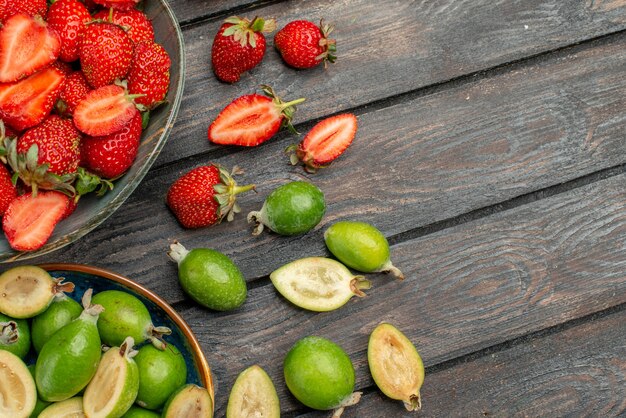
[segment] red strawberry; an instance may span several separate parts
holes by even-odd
[[[131,166],[136,158],[141,136],[142,128],[142,119],[141,115],[138,111],[128,124],[121,130],[111,135],[99,137],[88,137],[84,138],[81,144],[81,165],[101,177],[109,179],[116,178],[125,173]]]
[[[116,85],[108,85],[89,92],[84,99],[77,106],[74,112],[74,125],[82,132],[91,136],[103,136],[112,134],[120,130],[139,112],[132,101],[123,88]]]
[[[215,74],[222,81],[232,83],[239,81],[241,74],[252,69],[260,63],[265,53],[266,47],[266,41],[263,32],[268,33],[275,29],[275,21],[271,19],[266,21],[258,16],[252,21],[234,16],[225,20],[215,37],[212,48],[212,63]]]
[[[239,206],[236,201],[236,195],[249,190],[254,189],[255,185],[238,186],[228,171],[221,167],[214,165],[197,167],[182,176],[170,187],[167,197],[167,204],[183,227],[188,228],[206,227],[219,222],[225,217],[230,222],[240,210]],[[235,167],[232,174],[241,173]]]
[[[133,42],[121,27],[112,23],[100,22],[95,22],[86,26],[80,37],[79,44],[79,56],[82,70],[87,80],[92,87],[96,88],[112,84],[117,78],[121,79],[125,77],[130,66],[133,54]]]
[[[91,16],[83,3],[77,0],[58,0],[50,6],[48,13],[48,25],[59,34],[62,43],[59,58],[69,63],[78,59],[78,42],[80,33],[84,30],[85,24],[91,21]]]
[[[236,99],[224,108],[208,129],[208,140],[214,143],[225,145],[256,146],[266,141],[276,134],[282,125],[293,131],[291,120],[295,111],[295,105],[304,101],[305,99],[298,99],[284,104],[275,94],[269,86],[261,86],[267,96],[256,94],[242,96]]]
[[[10,173],[4,164],[0,163],[0,216],[2,216],[11,202],[17,197],[17,193],[15,185],[12,182]]]
[[[19,139],[17,145],[17,153],[26,154],[33,144],[38,145],[38,165],[48,164],[48,171],[55,174],[60,175],[76,172],[80,159],[80,144],[81,136],[74,126],[71,120],[63,119],[56,115],[51,115],[39,125],[26,131]]]
[[[353,140],[357,130],[357,118],[352,114],[342,114],[331,117],[325,119],[316,124],[303,139],[298,146],[289,147],[287,151],[296,151],[291,157],[291,162],[293,165],[297,164],[298,160],[303,162],[306,170],[312,172],[329,164],[340,155],[343,153]]]
[[[3,230],[11,247],[18,251],[32,251],[41,248],[48,240],[57,224],[62,218],[67,209],[69,198],[65,195],[58,192],[49,191],[47,192],[39,192],[36,196],[30,193],[20,196],[11,202],[3,217]]]
[[[117,10],[128,10],[134,8],[140,0],[94,0],[94,2],[106,8],[113,8]]]
[[[69,76],[74,70],[72,69],[71,65],[65,62],[58,60],[57,60],[50,65],[55,68],[61,72],[65,77]]]
[[[24,14],[30,16],[34,16],[38,15],[45,19],[46,15],[47,9],[47,4],[46,0],[0,0],[0,24],[16,14]]]
[[[63,89],[55,106],[58,113],[65,116],[72,116],[76,107],[86,96],[92,89],[90,87],[81,71],[75,71],[68,76]]]
[[[151,41],[143,41],[135,45],[135,50],[133,60],[128,75],[128,89],[130,94],[137,95],[141,94],[145,95],[135,99],[136,103],[141,104],[149,108],[153,108],[164,100],[166,94],[169,88],[170,76],[170,69],[171,61],[165,49],[160,45]]]
[[[334,27],[328,25],[324,25],[322,20],[318,26],[311,22],[303,20],[297,20],[289,23],[277,33],[274,38],[274,45],[281,54],[284,61],[289,65],[295,68],[301,69],[312,68],[323,62],[325,66],[330,62],[335,62],[336,43],[334,39],[328,38]]]
[[[65,77],[58,69],[50,66],[18,82],[10,84],[0,84],[0,118],[17,131],[21,131],[39,124],[50,112],[62,89]]]
[[[8,19],[0,31],[0,82],[5,83],[13,82],[30,75],[56,60],[60,52],[61,42],[58,35],[41,20],[20,13]]]
[[[128,36],[136,43],[143,41],[150,41],[154,40],[154,30],[151,22],[144,13],[136,9],[131,9],[126,11],[122,11],[113,9],[102,10],[95,14],[92,18],[113,23],[128,29],[127,32]]]

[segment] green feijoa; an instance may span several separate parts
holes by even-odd
[[[124,341],[126,337],[131,336],[137,344],[149,339],[155,346],[160,347],[165,346],[160,336],[170,334],[171,330],[166,327],[155,327],[151,319],[150,313],[144,304],[136,297],[126,292],[117,290],[107,290],[94,295],[92,302],[103,307],[104,311],[100,316],[97,325],[103,343],[109,346],[120,346]]]
[[[342,221],[333,224],[324,233],[325,242],[328,248],[335,257],[347,266],[359,271],[368,273],[375,272],[390,272],[399,279],[404,279],[402,272],[391,263],[389,245],[384,235],[376,227],[364,222]]]
[[[56,402],[51,404],[43,410],[39,416],[39,418],[82,418],[86,417],[83,411],[83,397],[74,397],[60,402]]]
[[[30,418],[37,418],[44,409],[49,405],[50,405],[50,402],[44,401],[37,395],[36,405],[32,413],[31,412]],[[28,365],[28,369],[33,379],[33,383],[34,383],[35,375],[35,364],[30,364],[32,365]]]
[[[20,319],[33,317],[46,310],[57,294],[63,292],[72,292],[75,286],[71,283],[64,283],[62,278],[57,279],[53,279],[47,271],[35,266],[21,266],[9,269],[0,275],[0,312],[10,317]]]
[[[340,346],[325,338],[314,336],[308,336],[295,343],[288,353],[284,361],[284,375],[288,390],[301,402],[312,409],[325,410],[337,409],[332,417],[339,417],[345,407],[356,404],[360,400],[361,392],[353,392],[355,381],[355,372],[349,357]]]
[[[43,346],[36,361],[35,378],[39,395],[43,400],[55,402],[71,398],[82,390],[95,375],[101,356],[101,342],[96,323],[103,308],[99,305],[91,305],[91,288],[83,295],[83,304],[85,308],[79,317],[63,327],[54,334],[50,338]]]
[[[193,384],[187,384],[172,394],[164,406],[162,414],[162,418],[209,418],[213,417],[213,400],[208,390]]]
[[[234,384],[229,397],[226,414],[226,418],[245,418],[252,417],[275,418],[280,418],[280,410],[279,399],[272,381],[265,371],[259,365],[253,365],[239,374]]]
[[[259,235],[266,226],[273,231],[282,235],[294,235],[306,233],[312,229],[321,221],[326,209],[324,195],[320,189],[311,183],[299,181],[294,181],[276,188],[266,199],[260,211],[253,211],[248,214],[247,221],[256,223],[253,235]]]
[[[215,250],[204,248],[197,248],[189,251],[179,243],[173,243],[168,254],[178,265],[178,273],[179,281],[184,291],[193,299],[200,304],[213,310],[224,311],[235,309],[243,304],[247,296],[247,287],[242,273],[232,260],[225,255]]]
[[[4,350],[0,350],[0,416],[10,418],[28,418],[36,406],[37,393],[34,381],[27,367],[19,357],[8,351]]]
[[[134,359],[137,365],[139,372],[139,387],[136,402],[139,406],[149,409],[158,409],[165,403],[172,393],[185,384],[187,376],[187,369],[184,357],[176,347],[168,343],[164,350],[160,350],[150,345],[146,345],[140,348]]]
[[[8,350],[22,359],[24,359],[30,349],[31,335],[27,320],[23,319],[14,319],[0,313],[0,350]]]
[[[136,406],[132,406],[121,418],[160,418],[162,414]]]
[[[31,334],[33,346],[36,352],[40,352],[42,347],[54,333],[78,317],[82,311],[82,307],[79,303],[63,294],[54,298],[52,303],[45,311],[33,318],[32,325]]]

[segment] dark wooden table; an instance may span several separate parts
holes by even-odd
[[[118,212],[88,236],[36,262],[75,262],[97,265],[125,275],[157,292],[182,313],[200,339],[217,381],[216,416],[224,416],[229,391],[238,373],[256,362],[266,369],[278,388],[283,416],[330,416],[304,407],[287,392],[282,374],[283,357],[296,340],[314,333],[334,340],[348,352],[356,368],[357,388],[365,393],[360,404],[345,411],[345,417],[410,417],[399,402],[387,400],[373,384],[366,362],[367,338],[374,327],[382,320],[395,324],[417,345],[427,367],[422,416],[626,416],[626,3],[622,0],[364,0],[338,1],[170,0],[184,29],[188,67],[185,96],[173,135],[143,183]],[[267,275],[277,267],[300,257],[327,255],[322,235],[327,226],[341,218],[375,223],[391,241],[393,260],[408,276],[404,283],[376,274],[369,295],[330,313],[313,313],[293,307],[275,291]],[[286,132],[254,150],[217,147],[206,141],[206,129],[221,109],[237,96],[253,92],[262,83],[272,84],[285,98],[307,97],[294,120],[302,133],[326,116],[349,110],[358,116],[359,130],[352,147],[329,168],[312,176],[288,165],[282,149],[298,139]],[[298,17],[316,21],[322,16],[335,23],[339,60],[327,70],[295,71],[284,66],[271,44],[263,63],[235,85],[220,84],[210,68],[211,42],[222,20],[232,14],[275,17],[281,26]],[[210,161],[247,170],[240,181],[256,183],[258,192],[240,198],[243,213],[234,222],[200,230],[182,230],[163,202],[168,187],[182,173]],[[249,297],[243,308],[224,314],[201,309],[184,296],[177,282],[176,267],[165,255],[169,243],[176,238],[188,247],[205,246],[224,252],[238,264],[249,282]],[[278,185],[299,178],[316,183],[326,194],[328,211],[318,228],[305,236],[288,238],[266,233],[253,238],[244,213],[259,208],[267,194]]]

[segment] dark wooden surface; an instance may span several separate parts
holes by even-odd
[[[276,384],[284,416],[326,417],[328,413],[310,411],[287,393],[282,376],[282,360],[290,345],[311,333],[331,338],[347,350],[355,366],[358,389],[366,393],[358,406],[346,411],[346,417],[463,416],[625,416],[626,356],[626,147],[626,2],[621,0],[437,1],[238,1],[170,0],[184,28],[188,67],[185,96],[172,137],[143,183],[115,215],[83,239],[36,262],[74,262],[97,265],[128,276],[154,290],[177,308],[197,334],[217,379],[216,416],[224,416],[228,393],[238,373],[256,362],[266,369]],[[276,293],[267,277],[275,268],[300,257],[327,254],[322,237],[324,229],[338,219],[363,220],[377,225],[392,243],[392,258],[408,277],[400,283],[384,275],[373,275],[374,286],[365,299],[353,300],[337,311],[319,314],[296,309]],[[358,115],[359,129],[355,143],[331,167],[312,176],[288,165],[282,149],[299,139],[285,132],[256,149],[223,148],[208,144],[205,130],[221,108],[237,96],[253,91],[260,83],[270,83],[287,98],[307,97],[294,120],[303,133],[325,116],[348,110]],[[284,66],[270,45],[264,62],[234,86],[218,83],[210,69],[210,47],[221,20],[232,14],[275,17],[281,26],[293,19],[325,17],[335,22],[340,60],[327,70],[295,71]],[[243,213],[232,223],[194,231],[182,230],[163,202],[168,187],[182,172],[210,162],[246,168],[239,182],[257,183],[258,193],[240,197]],[[249,284],[249,297],[242,309],[220,314],[200,308],[186,298],[177,283],[176,268],[165,256],[168,244],[176,238],[189,247],[206,246],[226,253],[240,266]],[[388,400],[376,389],[367,369],[366,352],[368,334],[382,320],[394,323],[415,343],[427,367],[422,414],[407,414],[399,403]],[[290,238],[267,234],[252,238],[244,214],[260,207],[266,195],[278,185],[293,179],[306,179],[318,185],[326,195],[328,211],[320,226],[306,236]]]

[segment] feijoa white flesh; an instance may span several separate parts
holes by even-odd
[[[85,418],[86,416],[83,411],[83,397],[74,397],[64,401],[53,403],[44,409],[41,413],[38,418]]]
[[[252,418],[256,417],[269,418],[280,418],[280,408],[278,396],[272,381],[265,371],[259,365],[253,365],[239,374],[234,384],[229,397],[226,414],[226,418]]]
[[[403,401],[407,411],[418,411],[421,407],[420,389],[423,383],[425,374],[422,360],[416,348],[404,334],[389,323],[382,323],[375,328],[370,337],[368,347],[368,363],[374,381],[384,394],[390,398]]]
[[[355,276],[342,264],[332,259],[321,257],[308,257],[291,262],[281,267],[270,274],[270,278],[275,287],[283,296],[296,305],[302,308],[318,312],[334,310],[344,305],[353,296],[365,296],[361,289],[367,289],[371,288],[371,283],[362,276]]]
[[[30,318],[46,310],[53,300],[54,296],[58,293],[63,292],[70,292],[75,288],[72,283],[63,283],[63,279],[54,279],[44,270],[35,266],[20,266],[8,270],[0,275],[0,312],[13,318]]]
[[[27,367],[19,357],[8,351],[4,350],[0,350],[0,418],[24,418],[29,417],[35,407],[37,399],[37,394],[34,380]]]
[[[193,384],[187,384],[173,394],[164,406],[162,416],[164,418],[213,418],[213,401],[210,394],[206,389]]]

